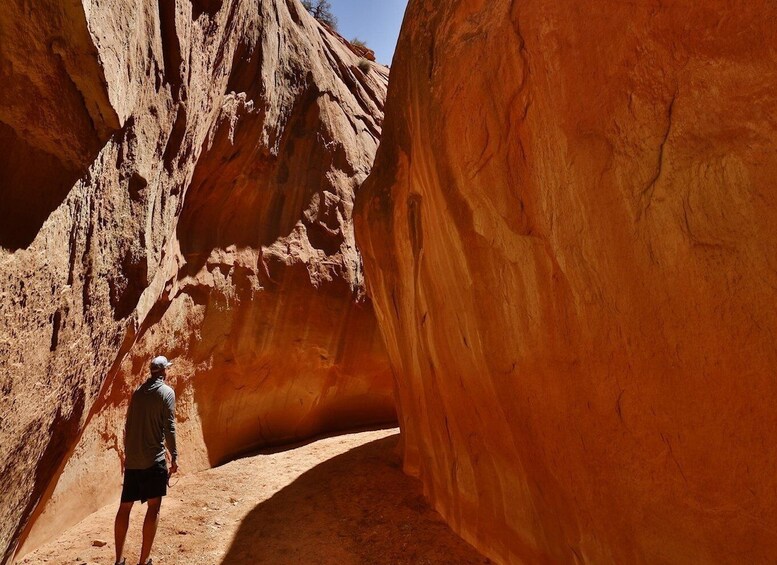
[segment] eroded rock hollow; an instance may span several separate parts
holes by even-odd
[[[357,235],[378,317],[397,376],[407,470],[420,476],[431,499],[453,528],[486,554],[507,563],[767,563],[777,553],[777,418],[777,345],[777,189],[777,60],[774,3],[721,1],[661,3],[411,0],[392,68],[384,131],[375,167],[357,199]]]
[[[0,13],[0,248],[0,561],[7,562],[23,539],[28,550],[118,495],[123,422],[128,395],[145,377],[149,358],[160,352],[175,360],[169,378],[177,393],[182,468],[192,471],[220,463],[248,449],[395,419],[391,371],[369,300],[365,296],[361,260],[355,245],[351,215],[355,193],[370,169],[380,135],[388,69],[368,62],[319,24],[294,0],[137,0],[12,2]]]

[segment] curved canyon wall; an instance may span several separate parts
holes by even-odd
[[[411,0],[392,69],[384,133],[374,168],[357,200],[357,240],[364,253],[369,288],[397,377],[407,470],[421,477],[428,495],[453,528],[486,554],[504,563],[767,563],[777,551],[777,419],[777,344],[777,189],[777,39],[773,27],[777,12],[773,3],[722,1],[661,3]]]
[[[0,94],[0,248],[0,403],[0,562],[6,562],[26,539],[22,554],[119,495],[123,424],[129,395],[145,378],[150,357],[162,353],[175,360],[168,379],[177,391],[181,463],[185,472],[216,465],[247,450],[347,428],[395,420],[391,371],[365,287],[351,217],[355,193],[370,169],[380,134],[388,70],[374,63],[359,69],[360,56],[309,16],[296,0],[160,0],[54,1],[14,2],[0,15],[0,75],[7,87]]]

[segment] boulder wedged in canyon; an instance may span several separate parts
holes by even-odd
[[[770,2],[575,3],[411,0],[393,64],[383,135],[375,166],[357,198],[357,240],[364,254],[369,288],[397,377],[406,471],[419,475],[431,500],[455,530],[486,554],[506,563],[766,563],[777,552],[777,455],[776,438],[777,294],[777,152],[776,7]]]
[[[0,196],[14,205],[4,209],[0,238],[0,414],[0,563],[9,560],[24,539],[23,553],[119,495],[123,421],[130,392],[146,378],[148,359],[161,352],[176,362],[168,378],[178,395],[179,441],[183,469],[192,471],[221,463],[244,451],[332,431],[395,420],[391,371],[364,284],[351,218],[354,195],[370,169],[380,134],[388,71],[376,63],[360,69],[358,56],[305,12],[297,0],[153,0],[88,2],[14,2],[0,17],[0,75],[10,81],[0,94]]]

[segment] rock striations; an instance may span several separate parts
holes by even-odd
[[[397,377],[407,471],[420,475],[428,495],[453,528],[486,554],[504,563],[767,563],[777,554],[777,379],[777,228],[777,36],[774,31],[777,9],[770,1],[597,2],[411,0],[394,62],[384,132],[374,169],[358,197],[357,234],[372,297]]]
[[[361,70],[358,56],[309,16],[296,0],[38,0],[34,2],[11,1],[0,15],[0,342],[0,562],[8,561],[24,538],[28,550],[118,494],[122,426],[128,395],[144,378],[149,357],[162,352],[176,361],[169,378],[177,392],[183,468],[190,471],[217,464],[246,450],[339,429],[395,419],[391,372],[365,288],[351,217],[355,193],[370,169],[381,129],[388,70],[375,63]]]

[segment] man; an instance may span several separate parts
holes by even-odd
[[[123,552],[132,507],[135,501],[148,502],[143,528],[142,546],[139,564],[151,565],[153,561],[149,558],[157,527],[162,497],[166,495],[169,476],[178,471],[175,429],[175,394],[172,388],[164,383],[167,368],[172,365],[163,355],[153,359],[150,364],[151,376],[133,393],[128,410],[125,431],[124,460],[122,464],[124,471],[124,480],[120,506],[115,521],[116,565],[126,565]],[[171,454],[171,466],[168,474],[164,441]]]

